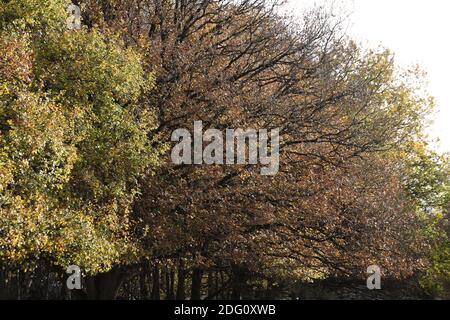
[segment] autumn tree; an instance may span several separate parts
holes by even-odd
[[[322,8],[315,8],[296,20],[281,13],[281,1],[253,0],[86,0],[74,1],[82,10],[82,30],[65,30],[64,1],[12,1],[2,6],[0,13],[1,51],[6,58],[0,64],[1,85],[0,146],[2,214],[0,218],[1,262],[22,264],[41,258],[60,268],[70,263],[78,264],[91,276],[86,281],[89,298],[115,298],[124,277],[139,276],[139,298],[166,299],[236,298],[248,297],[252,285],[269,287],[280,280],[307,281],[334,277],[361,278],[369,264],[380,264],[386,277],[401,278],[410,276],[428,267],[430,249],[434,244],[423,230],[431,224],[420,203],[435,198],[437,193],[417,182],[416,174],[428,181],[427,175],[410,163],[414,148],[422,142],[425,116],[434,103],[423,91],[423,77],[419,69],[399,71],[389,50],[366,50],[347,36],[341,18]],[[281,129],[280,172],[274,176],[261,176],[259,166],[175,165],[169,160],[171,134],[177,128],[191,128],[198,119],[208,128]],[[136,286],[134,277],[121,290]]]
[[[144,72],[141,56],[134,50],[125,46],[121,40],[113,34],[101,33],[94,29],[69,30],[66,25],[66,2],[57,0],[39,1],[2,1],[0,9],[0,130],[0,262],[3,267],[19,266],[23,270],[33,270],[38,262],[45,261],[49,267],[63,272],[70,265],[79,265],[87,275],[109,270],[123,261],[131,261],[139,256],[140,249],[133,240],[129,220],[131,205],[139,191],[138,178],[149,173],[157,164],[158,151],[147,134],[155,124],[153,115],[140,104],[141,96],[154,86],[153,75]]]
[[[206,128],[280,128],[282,136],[281,171],[276,177],[261,177],[254,166],[173,166],[168,158],[155,177],[143,180],[143,195],[134,206],[134,219],[152,231],[144,241],[155,274],[159,274],[158,265],[162,262],[179,268],[179,279],[188,272],[192,281],[191,297],[200,299],[201,281],[206,273],[225,271],[235,298],[240,296],[240,287],[251,275],[266,278],[292,270],[299,279],[307,279],[335,275],[363,274],[365,264],[379,262],[390,275],[410,274],[422,266],[421,252],[427,249],[414,232],[420,228],[415,212],[402,187],[400,170],[393,156],[408,138],[419,136],[422,130],[424,115],[432,105],[432,101],[416,89],[421,86],[419,70],[402,73],[396,68],[390,51],[366,51],[346,36],[340,20],[327,11],[319,9],[307,12],[298,23],[280,14],[278,1],[229,1],[225,0],[179,1],[134,0],[126,1],[79,1],[83,11],[85,23],[90,27],[99,26],[121,32],[126,43],[141,46],[149,70],[156,73],[156,89],[146,96],[152,111],[156,111],[159,127],[151,134],[159,134],[168,142],[173,129],[192,127],[193,121],[202,120]],[[182,280],[180,298],[186,289]]]

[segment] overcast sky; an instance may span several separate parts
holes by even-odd
[[[435,145],[436,149],[442,152],[450,152],[450,86],[447,79],[450,72],[450,0],[444,0],[296,0],[290,0],[290,4],[299,14],[307,7],[324,4],[334,4],[339,7],[344,7],[346,11],[351,12],[349,30],[350,34],[371,46],[376,47],[380,44],[391,49],[395,52],[397,62],[405,67],[418,62],[428,73],[429,91],[436,99],[438,110],[430,135],[441,140],[439,145]]]

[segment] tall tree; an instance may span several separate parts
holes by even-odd
[[[154,116],[141,105],[141,97],[154,86],[153,75],[145,73],[141,57],[137,51],[126,47],[118,37],[92,29],[67,30],[65,0],[29,1],[16,0],[2,3],[0,10],[0,130],[0,263],[32,270],[38,261],[45,261],[49,265],[64,271],[70,265],[79,265],[85,274],[95,274],[139,257],[140,249],[130,230],[129,215],[132,203],[139,191],[138,178],[151,172],[157,164],[158,151],[147,134],[155,124]]]

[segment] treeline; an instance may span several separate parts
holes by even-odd
[[[0,297],[28,299],[189,299],[292,298],[293,285],[332,279],[365,279],[368,265],[379,265],[386,280],[414,279],[424,293],[445,296],[449,291],[450,276],[449,213],[450,209],[449,160],[427,148],[425,132],[428,114],[433,111],[433,100],[426,92],[424,75],[418,66],[404,71],[395,65],[392,53],[385,49],[371,50],[361,47],[345,34],[345,19],[325,8],[315,8],[296,18],[284,15],[278,0],[98,0],[72,1],[81,8],[82,28],[73,30],[67,28],[66,0],[2,0],[0,8]],[[178,128],[191,128],[200,119],[206,129],[247,128],[280,130],[280,172],[274,176],[261,176],[259,165],[173,165],[170,159],[171,133]],[[84,289],[67,292],[65,269],[72,264],[82,268]]]

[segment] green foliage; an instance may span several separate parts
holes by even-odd
[[[447,155],[439,155],[433,152],[426,150],[423,145],[416,145],[410,147],[406,164],[405,188],[410,196],[417,204],[417,210],[423,221],[424,227],[423,231],[430,241],[432,247],[430,261],[430,265],[421,279],[421,284],[430,294],[439,295],[450,295],[450,225],[449,221],[450,215],[450,160]]]
[[[53,30],[57,29],[61,30],[64,26],[67,15],[66,11],[66,7],[69,1],[63,0],[2,0],[0,8],[0,29],[12,29],[41,31]]]
[[[71,264],[79,265],[87,274],[108,270],[115,264],[131,260],[137,256],[140,247],[130,237],[128,216],[133,199],[139,191],[137,180],[157,165],[159,152],[152,147],[147,135],[155,123],[153,115],[141,107],[141,95],[153,87],[153,76],[144,73],[139,55],[131,48],[127,48],[114,36],[102,34],[94,30],[63,31],[60,27],[65,15],[63,1],[10,1],[0,10],[0,54],[4,58],[0,64],[0,261],[19,264],[24,267],[31,266],[38,259],[44,259],[63,268]]]
[[[441,238],[437,241],[433,251],[432,259],[432,263],[424,275],[421,279],[421,285],[431,294],[436,295],[440,295],[446,298],[450,298],[450,241],[448,236],[442,235],[441,234]]]
[[[420,206],[425,210],[434,208],[440,211],[445,208],[448,203],[450,203],[450,164],[449,160],[446,156],[442,156],[435,153],[420,150],[416,153],[410,153],[409,164],[409,170],[408,179],[406,182],[406,187],[412,197],[420,202]]]

